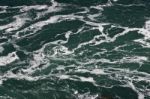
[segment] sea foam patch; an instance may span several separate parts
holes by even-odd
[[[4,56],[0,57],[0,66],[4,66],[13,62],[19,59],[19,58],[14,51],[13,53],[11,53],[6,56]]]
[[[145,24],[144,28],[149,31],[150,31],[150,20],[149,20],[145,22]]]
[[[134,56],[132,57],[122,57],[124,58],[119,61],[122,63],[139,63],[148,61],[148,58],[144,56]]]

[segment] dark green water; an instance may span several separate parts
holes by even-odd
[[[0,0],[0,99],[150,99],[150,0],[50,0]]]

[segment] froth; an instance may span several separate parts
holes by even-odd
[[[4,66],[13,62],[19,59],[19,58],[16,54],[15,52],[9,54],[6,56],[0,57],[0,66]]]

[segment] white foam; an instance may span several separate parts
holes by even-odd
[[[0,57],[0,66],[4,66],[13,62],[19,59],[19,58],[14,51],[13,53],[11,53],[6,56],[4,56]]]
[[[104,27],[101,25],[99,25],[99,30],[102,34],[103,33]]]
[[[30,35],[35,33],[40,30],[45,26],[49,24],[52,24],[60,21],[58,21],[60,17],[59,15],[57,16],[53,16],[46,20],[37,22],[38,23],[33,24],[22,30],[17,32],[16,35],[17,38],[21,38],[20,37],[19,35],[18,37],[19,33],[23,33],[29,31],[33,31],[29,34],[26,34],[22,36],[22,37]]]
[[[62,74],[57,76],[58,77],[63,80],[63,79],[67,79],[71,80],[84,82],[88,82],[92,83],[96,85],[95,82],[95,80],[91,77],[84,77],[78,76],[74,76]]]
[[[65,67],[63,66],[60,66],[56,67],[56,70],[65,70]]]
[[[90,92],[82,94],[78,94],[78,99],[96,99],[98,96],[98,94],[94,95],[90,95]]]
[[[122,63],[139,63],[148,61],[148,58],[144,56],[134,56],[132,57],[122,57],[124,58],[119,61]]]
[[[47,20],[38,22],[30,26],[29,28],[34,29],[40,29],[38,28],[42,29],[40,28],[51,23],[56,23],[60,17],[58,16],[54,16],[52,17],[51,17],[48,19]]]
[[[150,39],[150,20],[147,20],[145,23],[144,27],[140,29],[139,29],[138,33],[142,34],[143,36],[144,34],[144,38],[136,40],[133,41],[140,43],[143,47],[150,48],[150,44],[148,40]]]
[[[119,0],[114,0],[112,1],[117,2]]]
[[[96,74],[99,75],[97,74],[104,75],[108,73],[105,73],[103,69],[94,69],[90,72],[93,74]]]
[[[0,27],[1,30],[6,30],[4,31],[9,32],[17,30],[22,27],[25,23],[27,21],[31,19],[24,17],[25,15],[22,16],[20,15],[12,17],[16,20],[11,23],[1,26]]]
[[[90,70],[86,69],[80,69],[76,70],[76,72],[83,73],[89,73],[99,75],[104,75],[108,73],[105,73],[103,69],[94,69]]]
[[[59,78],[62,79],[69,79],[71,77],[68,75],[60,75]]]
[[[38,66],[42,64],[48,64],[49,63],[48,60],[45,59],[45,55],[41,52],[33,54],[33,59],[30,60],[30,65],[32,66],[26,69],[22,69],[23,72],[30,74],[34,73],[34,71],[36,71]],[[48,65],[43,65],[46,66]],[[43,66],[43,68],[44,68],[44,67]]]
[[[150,20],[149,20],[145,22],[145,26],[144,26],[146,30],[150,31]]]
[[[8,71],[8,72],[1,76],[0,77],[0,85],[4,83],[2,82],[8,79],[12,79],[13,78],[14,79],[21,80],[34,81],[38,81],[36,80],[41,79],[45,77],[35,76],[37,77],[32,77],[32,76],[27,74],[23,74],[20,72],[19,72],[16,74],[15,74],[10,71]]]
[[[87,16],[91,21],[96,21],[96,17],[98,17],[102,15],[102,13],[100,12],[97,14],[95,14],[91,15],[91,14]],[[103,10],[102,8],[101,11]],[[100,9],[99,8],[99,10],[100,10]]]
[[[52,57],[59,56],[72,54],[73,52],[68,50],[68,48],[64,46],[58,46],[60,47],[57,46],[52,49],[54,51],[53,55],[50,56]]]
[[[65,33],[65,37],[68,39],[69,39],[70,36],[72,32],[71,31],[67,31],[69,32]],[[68,41],[68,40],[67,40],[67,41]]]
[[[134,40],[134,41],[139,43],[145,48],[150,48],[150,43],[145,40],[141,39],[137,39],[139,40]]]
[[[35,5],[33,6],[23,6],[20,8],[20,12],[26,12],[32,9],[39,10],[43,10],[48,8],[48,6],[46,5]]]
[[[79,79],[83,82],[88,82],[95,83],[94,79],[91,77],[79,77]]]

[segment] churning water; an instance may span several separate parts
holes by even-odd
[[[150,0],[50,0],[0,0],[0,99],[150,99]]]

